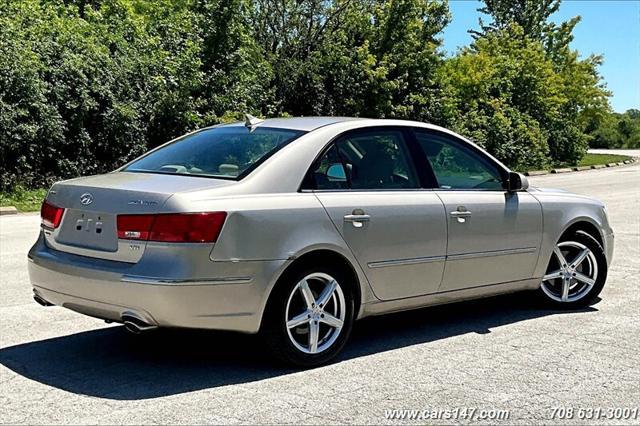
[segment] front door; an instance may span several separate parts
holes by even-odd
[[[447,259],[440,292],[527,279],[532,277],[537,262],[542,234],[542,213],[540,203],[527,191],[509,192],[503,189],[504,172],[492,159],[452,136],[428,131],[416,131],[416,138],[431,164],[437,183],[436,193],[444,204],[448,225],[448,236]]]
[[[421,295],[436,292],[441,283],[446,252],[446,220],[442,203],[434,191],[422,190],[406,145],[403,130],[386,127],[370,130],[351,132],[337,140],[326,152],[314,170],[315,193],[367,276],[375,294],[380,299],[387,300]]]

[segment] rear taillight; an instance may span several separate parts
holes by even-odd
[[[150,241],[179,242],[216,242],[226,217],[226,212],[214,212],[212,213],[178,214],[168,214],[156,216],[149,238]]]
[[[216,242],[226,218],[226,212],[208,212],[203,213],[160,214],[154,215],[118,215],[117,222],[118,238],[136,240],[168,242]]]
[[[143,240],[148,240],[150,230],[154,220],[155,215],[119,215],[117,218],[117,228],[118,238],[122,239]]]
[[[59,226],[65,209],[56,206],[50,203],[45,200],[42,205],[41,210],[41,223],[46,227],[55,229]]]

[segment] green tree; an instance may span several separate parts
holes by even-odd
[[[562,0],[521,0],[517,1],[507,0],[484,0],[484,6],[477,11],[490,16],[491,22],[485,23],[483,19],[479,18],[480,31],[472,30],[468,31],[477,39],[493,31],[498,31],[507,29],[514,23],[521,27],[524,35],[533,40],[540,41],[544,45],[547,52],[558,59],[568,50],[569,44],[573,39],[573,28],[582,20],[579,16],[558,24],[549,21],[550,17],[559,10]]]
[[[559,80],[540,43],[521,36],[522,29],[515,24],[507,30],[494,32],[476,40],[472,47],[463,49],[456,57],[449,59],[439,74],[448,91],[446,115],[448,121],[458,131],[486,148],[499,159],[512,167],[524,169],[543,167],[548,164],[548,133],[540,123],[551,121],[561,108],[562,98]]]
[[[206,121],[216,121],[227,114],[233,114],[237,112],[250,112],[256,114],[268,114],[272,112],[268,105],[272,98],[270,84],[272,77],[272,70],[252,32],[250,22],[253,4],[245,0],[195,0],[192,8],[201,38],[202,47],[201,58],[202,65],[201,69],[205,83],[202,95],[207,101]]]
[[[436,37],[450,19],[446,2],[429,0],[341,0],[333,2],[314,0],[278,2],[258,2],[254,12],[253,25],[256,30],[256,37],[273,66],[276,112],[297,115],[314,115],[327,114],[430,119],[437,116],[438,100],[438,88],[435,76],[443,55],[438,51],[441,41]]]
[[[602,81],[598,68],[602,62],[602,57],[596,56],[580,59],[578,52],[571,50],[569,44],[573,38],[573,30],[580,20],[579,16],[559,24],[548,21],[550,17],[558,10],[561,4],[561,0],[526,0],[515,2],[504,0],[485,0],[485,6],[478,10],[490,16],[491,22],[487,24],[480,20],[481,30],[473,32],[476,45],[484,39],[503,34],[531,43],[538,43],[543,50],[545,59],[549,61],[556,76],[553,86],[556,90],[557,98],[548,100],[545,104],[552,108],[534,113],[526,109],[526,103],[516,100],[513,107],[528,114],[537,121],[546,135],[550,157],[554,163],[562,163],[575,164],[586,152],[589,141],[588,124],[609,111],[608,99],[610,95]],[[523,97],[530,96],[525,90],[516,90]]]
[[[7,189],[18,183],[38,187],[56,179],[109,171],[150,148],[192,129],[218,122],[238,111],[261,111],[269,97],[270,68],[253,39],[248,22],[250,3],[240,0],[21,0],[0,3],[0,163],[3,169],[0,189]]]
[[[623,113],[609,113],[591,123],[590,126],[591,146],[595,148],[603,148],[618,149],[622,148],[631,149],[635,149],[640,148],[640,110],[636,109],[631,109]]]
[[[607,94],[597,70],[603,58],[595,56],[583,59],[568,47],[578,18],[556,25],[548,19],[559,7],[559,0],[524,1],[487,0],[484,10],[493,20],[476,33],[474,43],[449,60],[444,57],[439,36],[450,19],[446,0],[63,0],[16,0],[0,3],[0,168],[0,191],[16,185],[45,186],[51,180],[108,171],[148,149],[188,131],[241,116],[244,111],[259,115],[340,115],[415,119],[453,127],[481,144],[505,162],[514,167],[541,167],[547,163],[574,162],[584,153],[588,142],[628,147],[638,143],[637,114],[610,115]]]

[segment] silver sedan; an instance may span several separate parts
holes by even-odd
[[[529,187],[525,177],[512,171],[476,145],[446,129],[420,122],[326,117],[259,120],[248,115],[246,122],[205,128],[166,143],[113,172],[54,183],[42,207],[42,230],[29,255],[29,270],[35,300],[43,306],[58,305],[96,318],[123,323],[129,331],[140,332],[160,327],[184,327],[260,333],[271,350],[286,362],[305,367],[322,364],[336,356],[346,343],[356,318],[524,290],[533,291],[541,301],[564,309],[591,304],[603,288],[613,249],[613,234],[602,202],[562,191]]]

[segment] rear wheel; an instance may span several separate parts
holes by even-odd
[[[348,276],[339,268],[325,267],[304,268],[288,275],[279,284],[270,299],[261,333],[267,344],[276,356],[287,363],[302,367],[313,367],[327,362],[338,354],[348,339],[354,318],[354,310],[353,283],[349,282]]]
[[[539,292],[545,301],[552,305],[563,308],[582,307],[592,304],[603,288],[607,274],[607,264],[603,248],[597,240],[584,231],[577,231],[558,242],[554,250],[540,288]]]

